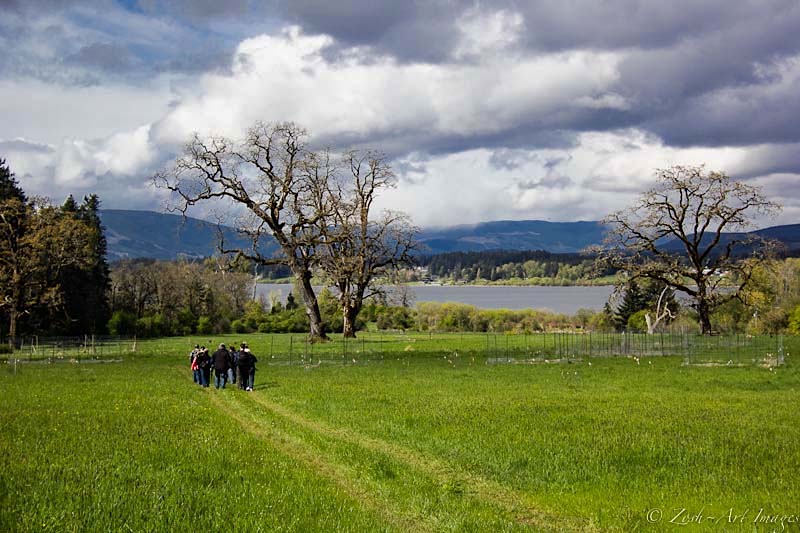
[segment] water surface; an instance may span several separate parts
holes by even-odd
[[[413,302],[455,302],[464,303],[487,309],[543,309],[560,313],[573,314],[581,308],[601,310],[613,290],[613,286],[576,286],[566,287],[532,286],[525,287],[509,286],[451,286],[421,285],[408,287]],[[258,284],[257,290],[258,294],[267,297],[272,293],[280,294],[281,300],[285,302],[286,296],[293,286],[287,284]]]

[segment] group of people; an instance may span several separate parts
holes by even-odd
[[[250,350],[246,343],[241,343],[239,350],[232,346],[229,351],[223,342],[213,354],[209,354],[209,350],[204,346],[196,345],[190,354],[190,364],[193,374],[194,382],[203,387],[209,387],[212,369],[213,369],[215,387],[224,389],[229,380],[233,385],[238,383],[240,390],[253,391],[257,358]]]

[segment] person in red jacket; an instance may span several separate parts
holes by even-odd
[[[196,363],[200,371],[200,385],[204,387],[209,387],[211,365],[212,361],[208,350],[203,345],[199,354],[196,359]]]

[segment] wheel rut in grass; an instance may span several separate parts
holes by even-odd
[[[248,394],[220,394],[216,391],[209,391],[211,403],[236,421],[243,429],[257,438],[268,442],[280,452],[304,465],[332,482],[352,498],[381,518],[387,527],[401,531],[436,531],[453,528],[452,524],[443,522],[439,502],[431,509],[415,508],[402,498],[392,497],[391,490],[365,475],[362,468],[345,459],[326,452],[326,446],[349,446],[351,455],[363,455],[365,451],[387,457],[413,472],[413,479],[426,478],[438,493],[449,492],[455,487],[459,497],[473,501],[478,505],[495,509],[498,522],[506,525],[492,529],[507,529],[511,522],[536,531],[599,531],[592,522],[573,517],[558,515],[536,509],[528,496],[494,481],[465,471],[437,458],[432,458],[412,449],[356,432],[349,428],[336,428],[308,418],[265,397],[259,392]],[[465,511],[451,510],[451,514]]]
[[[245,404],[247,399],[229,397],[224,399],[219,395],[210,395],[212,403],[233,418],[243,429],[257,438],[268,442],[280,452],[302,464],[335,484],[353,499],[371,510],[393,529],[400,531],[437,531],[436,525],[424,517],[407,512],[393,501],[375,497],[378,492],[373,484],[365,483],[357,471],[348,465],[331,461],[308,440],[294,434],[260,415],[258,411]]]
[[[440,487],[459,487],[467,497],[481,501],[501,510],[518,523],[540,530],[549,530],[590,531],[595,529],[590,524],[571,517],[555,516],[535,508],[529,497],[499,483],[465,471],[443,461],[423,454],[415,450],[390,442],[358,433],[348,428],[336,428],[323,423],[309,419],[257,393],[251,396],[252,401],[296,426],[330,439],[382,454],[401,464],[428,477]]]

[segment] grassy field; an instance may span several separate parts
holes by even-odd
[[[367,350],[367,342],[296,348],[288,336],[253,336],[248,338],[260,360],[255,391],[201,389],[192,383],[186,356],[192,342],[239,341],[242,337],[142,341],[119,362],[5,365],[0,377],[0,531],[160,531],[164,530],[323,531],[677,530],[782,531],[781,523],[763,524],[766,517],[784,517],[785,530],[797,530],[800,511],[800,372],[790,351],[782,367],[685,367],[681,356],[642,358],[583,358],[573,363],[487,364],[503,353],[502,340],[484,350],[485,337],[455,336],[437,341],[437,350],[420,350],[423,340],[378,338],[381,349]],[[285,357],[291,343],[295,364]]]

